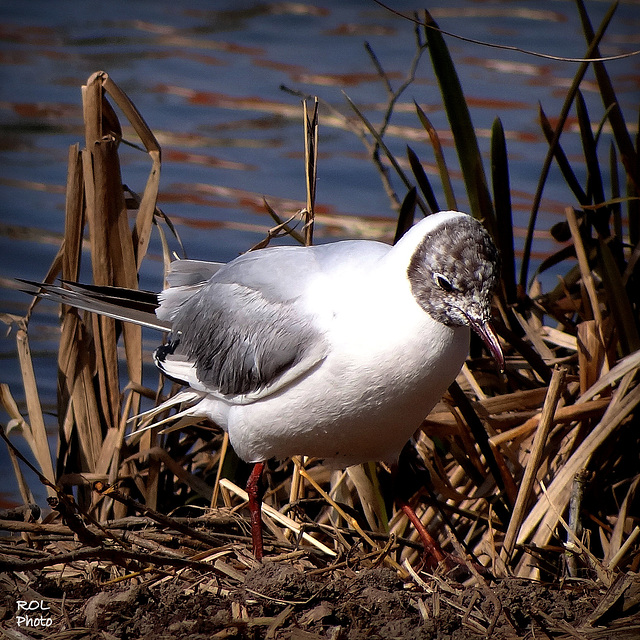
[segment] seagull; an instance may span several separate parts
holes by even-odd
[[[348,240],[312,246],[279,246],[246,253],[226,264],[188,260],[173,261],[166,289],[159,294],[155,316],[141,310],[128,310],[93,293],[89,287],[40,285],[39,294],[75,306],[170,332],[165,343],[154,351],[155,364],[168,377],[188,387],[167,402],[184,406],[178,415],[208,418],[228,433],[230,444],[241,459],[254,465],[247,484],[254,556],[261,561],[263,554],[261,519],[261,478],[266,460],[300,455],[323,459],[331,467],[344,467],[369,461],[381,461],[393,466],[404,446],[458,374],[469,352],[470,330],[476,331],[502,370],[505,364],[501,346],[491,323],[491,303],[499,269],[498,251],[481,222],[463,212],[447,211],[430,215],[412,226],[394,246],[371,240]],[[418,528],[421,522],[403,506]]]

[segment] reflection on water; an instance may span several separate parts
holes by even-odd
[[[272,221],[264,212],[263,197],[284,217],[296,211],[305,201],[301,101],[282,87],[319,97],[337,111],[321,108],[317,242],[336,236],[390,236],[394,212],[364,147],[344,122],[354,118],[343,97],[343,89],[374,123],[381,122],[389,94],[363,44],[369,42],[394,89],[403,81],[415,50],[413,25],[370,2],[281,3],[219,0],[206,10],[200,1],[79,3],[71,0],[4,2],[0,8],[0,207],[0,278],[42,279],[56,252],[64,220],[64,189],[68,146],[84,140],[80,87],[93,72],[103,68],[129,94],[164,148],[159,206],[175,221],[190,258],[229,260],[261,239]],[[556,117],[577,65],[447,39],[467,95],[483,152],[487,152],[490,126],[497,115],[502,119],[508,140],[517,241],[521,240],[546,147],[537,119],[538,102],[550,118]],[[442,1],[429,8],[442,28],[465,37],[576,58],[586,49],[573,1],[559,0],[541,9],[539,2]],[[437,176],[437,167],[412,103],[417,100],[440,132],[461,207],[465,202],[454,150],[435,79],[426,54],[418,67],[416,79],[398,103],[386,137],[391,150],[403,159],[408,141],[422,159],[428,174]],[[640,9],[637,2],[622,2],[600,49],[603,56],[640,48]],[[554,167],[543,200],[535,249],[537,258],[557,249],[546,231],[573,200]],[[635,57],[607,64],[625,113],[636,118],[640,62]],[[44,402],[53,411],[55,399],[55,364],[50,357],[51,333],[33,328],[32,347],[37,353],[38,378]],[[143,190],[149,168],[147,154],[122,146],[123,179],[135,191]],[[9,383],[18,400],[22,397],[12,337],[0,339],[1,380]],[[2,311],[23,315],[29,300],[18,292],[1,289]],[[594,120],[602,116],[592,75],[582,85]],[[572,162],[582,157],[578,139],[572,127],[563,136],[563,145]],[[160,261],[142,274],[142,286],[156,289],[162,280]],[[588,2],[592,23],[597,24],[608,7],[607,2]],[[422,8],[423,2],[394,1],[394,8],[407,14]],[[45,327],[55,327],[54,310],[42,320]],[[149,250],[159,258],[160,241],[155,236]]]

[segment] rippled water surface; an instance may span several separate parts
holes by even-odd
[[[414,25],[368,1],[281,2],[215,1],[146,1],[74,2],[70,0],[6,0],[0,6],[0,278],[43,278],[60,244],[64,216],[64,192],[69,144],[83,143],[81,86],[96,70],[105,70],[131,98],[162,145],[163,159],[159,205],[175,222],[189,257],[228,261],[261,239],[273,221],[264,213],[263,197],[284,217],[295,212],[305,201],[301,99],[282,88],[317,96],[343,116],[352,117],[344,92],[375,122],[380,124],[389,96],[364,44],[368,41],[394,89],[402,83],[415,52]],[[507,133],[517,238],[520,244],[546,149],[537,119],[538,102],[550,118],[556,118],[577,65],[474,44],[449,37],[447,42],[459,72],[483,152],[487,153],[491,123],[499,115]],[[320,118],[317,242],[334,238],[389,234],[394,211],[364,145],[336,114],[323,106]],[[566,57],[581,57],[587,49],[573,1],[563,0],[544,2],[488,2],[440,1],[428,6],[441,28],[461,36]],[[420,61],[414,81],[399,100],[386,140],[393,152],[403,159],[407,143],[419,154],[434,184],[438,184],[433,155],[415,114],[414,100],[422,106],[441,133],[449,166],[457,176],[457,161],[428,54]],[[51,309],[29,327],[42,400],[51,413],[55,405],[55,315]],[[600,49],[604,56],[640,49],[640,3],[622,1]],[[541,208],[535,250],[538,259],[556,248],[546,230],[574,200],[553,168]],[[608,69],[628,119],[637,123],[640,64],[637,57],[608,63]],[[150,166],[148,155],[123,145],[122,158],[123,180],[134,190],[142,192]],[[7,382],[19,402],[23,397],[13,334],[0,340],[0,382]],[[142,276],[143,287],[159,288],[162,276],[159,238],[153,238],[150,251],[158,260],[149,262]],[[29,299],[19,292],[0,288],[1,312],[24,315]],[[595,123],[603,116],[591,72],[582,86]],[[574,120],[561,141],[571,160],[579,163],[581,153]],[[593,23],[598,24],[610,4],[589,0],[586,4]],[[409,15],[425,4],[406,0],[391,3],[396,10]],[[464,189],[455,183],[459,206],[465,208]],[[126,138],[137,141],[123,118]],[[380,224],[362,225],[363,218]],[[48,416],[53,431],[56,418]]]

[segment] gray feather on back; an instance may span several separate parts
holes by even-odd
[[[269,248],[245,254],[230,263],[216,268],[207,282],[198,281],[198,266],[180,265],[170,279],[173,286],[160,294],[161,304],[157,311],[158,317],[173,322],[169,345],[156,353],[158,363],[176,361],[193,363],[198,380],[214,391],[224,395],[240,395],[258,391],[288,375],[301,375],[325,356],[324,337],[299,302],[300,297],[312,294],[314,286],[312,280],[320,274],[326,278],[341,277],[351,269],[366,270],[389,251],[389,245],[375,242],[366,243],[367,251],[363,253],[363,241],[346,241],[311,247],[285,247]]]
[[[206,262],[194,260],[177,260],[171,263],[167,279],[169,286],[159,294],[160,305],[156,310],[156,314],[159,319],[172,322],[183,304],[189,300],[200,289],[223,267],[225,263]]]
[[[167,279],[170,287],[176,287],[193,285],[207,281],[224,266],[224,263],[182,259],[171,262],[169,273]]]
[[[269,302],[259,292],[237,284],[228,284],[211,281],[184,304],[174,319],[172,336],[175,346],[172,355],[185,357],[196,366],[197,379],[224,395],[238,395],[260,390],[303,359],[306,352],[306,345],[318,339],[307,318],[302,318],[286,303]]]
[[[302,361],[312,346],[317,353],[318,342],[322,339],[312,325],[312,319],[306,316],[292,303],[302,293],[304,277],[318,271],[314,251],[296,247],[280,248],[276,251],[266,249],[244,255],[230,263],[217,268],[207,282],[199,282],[194,274],[199,266],[181,265],[171,277],[170,283],[181,283],[164,291],[160,296],[161,305],[157,311],[158,317],[172,321],[172,331],[166,354],[159,354],[159,359],[183,360],[195,364],[197,378],[210,388],[224,395],[239,395],[259,391]]]

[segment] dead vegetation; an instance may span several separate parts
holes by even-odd
[[[382,637],[428,637],[445,631],[452,636],[587,638],[630,637],[639,630],[640,523],[638,519],[640,362],[637,259],[640,254],[637,156],[602,63],[594,63],[605,112],[594,136],[579,90],[581,69],[565,103],[576,103],[590,179],[583,189],[560,147],[563,116],[553,130],[541,109],[541,121],[550,142],[548,162],[557,161],[576,196],[576,205],[566,207],[566,224],[554,231],[571,241],[541,268],[557,268],[574,256],[556,290],[543,294],[524,266],[517,282],[508,194],[497,187],[508,183],[507,149],[497,120],[492,143],[492,197],[483,170],[471,123],[451,96],[452,64],[439,32],[417,26],[418,51],[429,49],[436,71],[451,83],[442,91],[459,149],[472,213],[484,219],[498,241],[505,265],[496,311],[508,362],[504,376],[475,351],[442,403],[427,417],[404,466],[416,511],[447,552],[449,560],[434,573],[422,572],[419,540],[402,513],[389,513],[385,473],[372,464],[332,473],[314,459],[271,463],[264,512],[267,560],[261,568],[250,555],[243,486],[247,470],[228,447],[226,437],[207,423],[181,423],[179,430],[150,429],[133,438],[128,435],[140,422],[140,410],[163,401],[177,390],[159,377],[143,376],[142,332],[137,326],[63,307],[58,365],[58,453],[52,462],[29,349],[28,322],[37,318],[36,299],[26,318],[13,318],[29,413],[23,418],[6,385],[2,389],[2,404],[25,436],[50,495],[51,511],[40,521],[34,509],[4,516],[0,529],[10,533],[0,544],[5,593],[17,599],[48,599],[58,637],[79,637],[98,620],[117,618],[106,592],[116,588],[134,618],[144,611],[148,625],[129,637],[156,637],[171,615],[186,608],[171,637],[365,637],[353,613],[364,608],[374,617],[395,609],[414,625]],[[168,217],[156,208],[161,162],[161,148],[133,104],[105,72],[97,72],[83,88],[86,140],[69,151],[65,240],[44,281],[77,281],[82,260],[90,260],[94,284],[136,289],[151,232],[161,234],[167,263],[179,239]],[[405,175],[383,144],[384,128],[375,128],[355,106],[360,129],[393,195],[389,166],[400,175],[408,195],[399,199],[398,232],[411,223],[416,208],[429,212],[440,208],[416,154],[408,148],[412,176]],[[141,197],[124,188],[118,156],[123,133],[113,103],[133,127],[152,165]],[[315,178],[316,116],[305,113],[309,197],[306,210],[284,221],[268,206],[277,224],[267,238],[290,231],[297,217],[306,217],[300,241],[311,243]],[[440,168],[447,208],[457,205],[435,132],[420,107],[416,109]],[[606,121],[613,131],[609,154],[610,193],[606,197],[596,149]],[[25,505],[35,502],[20,469],[27,462],[6,437]],[[585,26],[589,58],[597,54],[598,35]],[[80,613],[70,614],[70,601],[89,599]],[[398,94],[390,91],[389,116]],[[152,616],[167,608],[165,622]],[[90,251],[82,250],[86,232]]]

